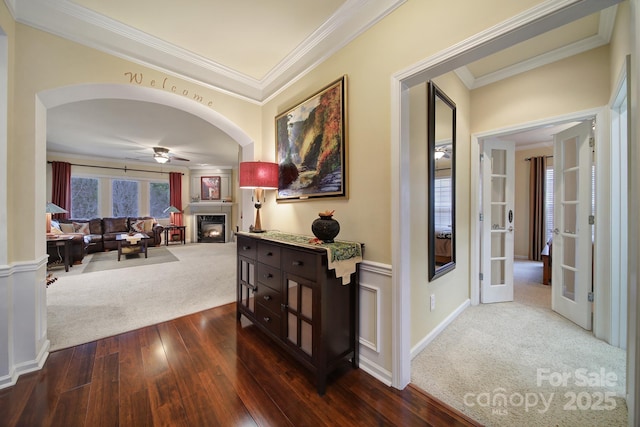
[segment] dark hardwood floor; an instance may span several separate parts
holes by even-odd
[[[15,386],[0,391],[0,426],[11,426],[222,426],[465,426],[478,424],[412,386],[400,391],[384,385],[360,369],[352,369],[349,364],[331,377],[324,397],[317,394],[312,375],[291,358],[253,326],[236,321],[235,303],[116,336],[51,353],[42,370],[21,376]]]

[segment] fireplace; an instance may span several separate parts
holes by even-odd
[[[226,219],[226,214],[209,214],[203,215],[201,214],[196,216],[197,228],[197,241],[200,243],[225,243],[226,239],[226,231],[225,227]]]

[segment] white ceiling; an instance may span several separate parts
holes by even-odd
[[[172,0],[4,0],[17,21],[169,74],[181,75],[202,85],[221,89],[260,104],[339,49],[402,4],[406,0],[192,0],[180,2]],[[48,151],[78,156],[117,158],[127,162],[153,162],[152,146],[167,147],[178,156],[188,158],[190,162],[171,162],[192,167],[202,164],[223,167],[237,165],[238,145],[229,136],[199,118],[166,106],[142,102],[105,100],[63,105],[48,110]],[[457,74],[471,90],[501,79],[608,43],[615,16],[615,7],[574,22],[456,70]]]

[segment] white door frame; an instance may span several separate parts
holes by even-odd
[[[471,162],[471,177],[479,177],[481,173],[480,166],[480,142],[488,138],[497,137],[516,132],[521,132],[537,128],[543,126],[567,122],[580,121],[596,117],[599,119],[603,111],[606,111],[606,106],[601,108],[591,109],[568,114],[515,125],[474,134],[471,135],[471,153],[470,158],[475,160]],[[470,254],[471,304],[476,305],[480,303],[480,256],[481,234],[481,225],[479,220],[481,211],[480,189],[480,179],[475,181],[477,185],[476,192],[472,187],[471,195]],[[600,138],[601,130],[598,135]]]
[[[621,0],[569,0],[556,2],[544,2],[509,19],[393,74],[390,80],[391,124],[390,140],[391,184],[392,272],[392,386],[402,390],[409,384],[411,375],[411,337],[411,312],[406,308],[411,306],[410,253],[410,240],[411,230],[409,212],[411,211],[409,133],[409,88],[422,83],[486,56],[615,4]],[[470,261],[479,259],[478,242],[475,237],[478,227],[477,221],[471,221]],[[478,300],[478,266],[473,261],[470,267],[471,273],[472,295],[475,287],[476,305]],[[475,159],[479,156],[476,139],[472,147],[472,155],[475,148]],[[472,161],[472,167],[477,177],[479,165]],[[471,214],[474,219],[479,214],[476,199],[475,210]],[[471,191],[472,200],[477,198],[477,192]]]

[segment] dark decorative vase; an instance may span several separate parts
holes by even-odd
[[[339,222],[332,218],[332,215],[320,215],[320,217],[314,220],[311,227],[313,233],[317,238],[321,240],[325,243],[333,243],[335,238],[338,234],[340,230],[340,226]]]

